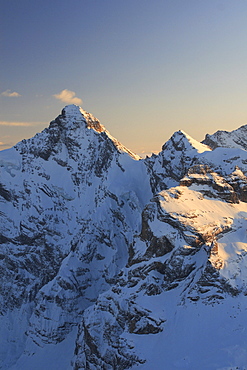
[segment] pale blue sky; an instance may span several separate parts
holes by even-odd
[[[175,130],[182,129],[198,140],[202,140],[206,133],[212,133],[218,129],[232,130],[247,122],[247,46],[247,0],[241,0],[104,0],[9,0],[0,2],[0,112],[1,148],[12,145],[21,139],[30,137],[48,125],[51,120],[56,117],[67,103],[55,97],[64,89],[74,92],[76,97],[83,100],[82,107],[96,116],[117,139],[136,153],[158,151]],[[73,102],[67,93],[68,102]]]

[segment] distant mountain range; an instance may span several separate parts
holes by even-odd
[[[95,117],[75,105],[66,106],[50,126],[30,139],[22,141],[12,148],[0,152],[0,368],[15,370],[119,369],[171,370],[175,369],[206,370],[247,369],[247,150],[247,124],[232,132],[218,131],[200,143],[182,131],[175,132],[163,146],[160,154],[142,159],[118,142]]]

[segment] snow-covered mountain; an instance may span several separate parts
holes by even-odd
[[[247,369],[247,335],[245,329],[247,293],[247,154],[245,141],[246,125],[230,133],[220,131],[211,136],[207,135],[203,143],[198,142],[182,131],[175,132],[159,154],[142,160],[114,139],[95,117],[75,105],[65,107],[60,115],[45,130],[29,140],[24,140],[11,149],[0,152],[0,248],[0,268],[1,274],[0,297],[0,368],[5,369],[136,369]]]

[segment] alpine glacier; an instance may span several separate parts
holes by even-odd
[[[0,298],[0,368],[27,370],[60,369],[160,369],[247,369],[247,333],[245,329],[247,314],[247,150],[247,124],[232,132],[218,131],[200,143],[182,131],[175,132],[163,146],[160,154],[142,159],[118,142],[95,117],[76,105],[65,106],[57,118],[43,131],[11,148],[0,152],[0,269],[1,275]]]

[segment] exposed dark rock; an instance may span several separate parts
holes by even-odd
[[[11,201],[12,195],[11,197],[11,192],[9,191],[0,183],[0,196],[2,197],[7,201]]]

